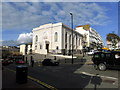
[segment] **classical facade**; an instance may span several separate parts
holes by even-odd
[[[102,47],[103,46],[103,42],[101,36],[100,37],[99,33],[97,33],[95,29],[91,28],[90,25],[81,25],[76,27],[76,31],[83,35],[83,43],[84,43],[83,47],[87,47],[93,49],[97,49]]]
[[[71,54],[72,46],[72,29],[62,23],[57,23],[53,24],[52,23],[48,24],[42,25],[36,28],[35,28],[32,30],[33,34],[32,48],[32,52],[35,53],[43,54],[52,53],[63,54],[67,54],[65,55]],[[78,32],[74,30],[73,31],[73,47],[74,53],[80,53],[80,50],[82,50],[82,45],[83,47],[82,43],[83,39],[83,35]]]

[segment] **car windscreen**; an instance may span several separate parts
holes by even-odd
[[[100,54],[94,54],[94,58],[100,58]]]
[[[106,53],[106,58],[111,58],[113,56],[109,53]]]

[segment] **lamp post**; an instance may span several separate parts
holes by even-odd
[[[71,63],[73,64],[73,15],[74,14],[70,13],[71,17],[71,22],[72,34],[72,59]]]

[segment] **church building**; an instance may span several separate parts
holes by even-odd
[[[53,24],[52,23],[48,24],[42,25],[36,28],[33,28],[32,33],[33,31],[32,52],[33,53],[46,54],[51,53],[58,54],[71,55],[72,47],[72,29],[66,25],[62,23],[57,23]],[[81,51],[83,47],[82,46],[83,35],[78,32],[74,30],[73,31],[73,49],[74,53],[80,53],[80,51]]]

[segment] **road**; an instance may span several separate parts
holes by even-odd
[[[36,64],[35,65],[34,67],[28,66],[28,75],[32,77],[36,78],[36,79],[41,81],[58,89],[61,88],[83,88],[81,89],[86,88],[118,88],[118,81],[120,80],[118,80],[120,71],[116,70],[112,70],[110,69],[106,71],[98,71],[93,68],[93,65],[89,65],[83,64],[85,65],[77,64],[61,64],[58,66],[44,66]],[[4,67],[7,68],[14,70],[16,69],[16,65],[14,64],[12,64],[10,65]]]

